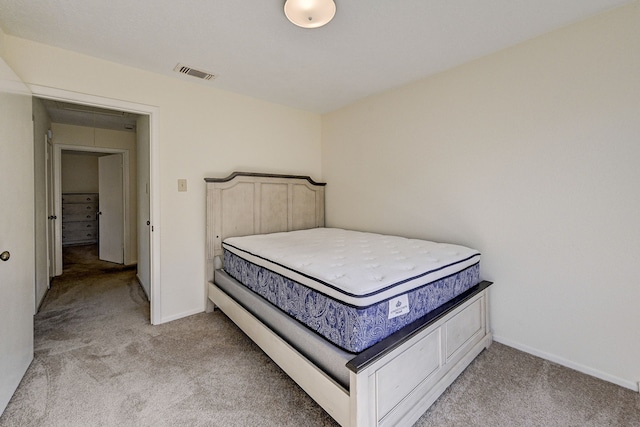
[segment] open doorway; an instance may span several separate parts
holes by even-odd
[[[62,247],[79,246],[97,254],[98,259],[116,264],[131,265],[137,263],[131,247],[137,245],[134,239],[136,226],[130,222],[136,218],[137,205],[129,202],[137,197],[129,194],[136,189],[124,184],[136,181],[128,179],[130,174],[129,161],[130,154],[135,156],[135,152],[131,153],[127,150],[116,152],[109,150],[84,151],[61,149],[60,156],[60,164],[55,163],[61,174],[60,186],[62,209]],[[125,258],[125,247],[130,249]]]
[[[92,221],[79,225],[84,227],[86,242],[74,240],[83,236],[73,235],[72,244],[97,244],[108,241],[113,237],[121,237],[113,246],[121,249],[111,250],[111,255],[105,256],[109,261],[126,266],[136,266],[137,276],[151,303],[151,324],[161,323],[158,303],[154,304],[152,281],[151,196],[151,144],[153,107],[133,105],[134,112],[114,109],[127,103],[77,94],[62,93],[65,99],[59,99],[58,91],[52,96],[49,89],[43,88],[44,96],[39,96],[37,87],[34,93],[44,105],[50,118],[50,131],[46,142],[47,160],[46,185],[47,213],[49,218],[50,242],[48,253],[50,267],[48,276],[55,276],[62,273],[63,217],[63,193],[80,194],[89,195],[95,193],[99,212],[100,188],[86,184],[100,183],[100,179],[78,177],[74,179],[76,187],[63,189],[64,179],[62,175],[65,169],[63,158],[86,159],[93,156],[93,163],[99,163],[101,158],[115,158],[120,168],[121,183],[115,185],[123,190],[122,195],[116,198],[122,201],[122,213],[116,213],[108,231],[99,232],[100,222],[99,214],[92,218],[83,218]],[[119,145],[116,136],[129,133],[128,143]],[[77,95],[79,103],[69,102],[68,95],[73,98]],[[72,167],[73,174],[87,167]],[[81,103],[88,98],[92,105]],[[102,102],[101,106],[95,106],[95,100]],[[113,224],[122,228],[114,231]],[[115,188],[112,182],[107,188]],[[155,295],[155,301],[159,300],[159,295]],[[79,182],[86,187],[78,187]],[[102,108],[107,105],[114,108]]]

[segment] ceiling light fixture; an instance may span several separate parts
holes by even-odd
[[[333,19],[336,11],[336,6],[334,0],[286,0],[284,6],[284,12],[287,18],[295,25],[305,28],[317,28],[325,25]]]

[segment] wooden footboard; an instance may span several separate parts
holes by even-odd
[[[393,338],[397,341],[390,347],[374,356],[362,353],[346,365],[351,369],[349,391],[343,388],[326,374],[214,284],[208,284],[209,298],[308,394],[342,426],[362,427],[367,426],[397,426],[412,425],[483,349],[492,344],[488,318],[488,281],[484,285],[464,297],[464,301],[445,310],[426,324],[408,333],[404,332]]]
[[[403,339],[391,350],[370,361],[363,367],[359,369],[355,366],[356,360],[349,362],[347,366],[352,369],[350,387],[351,413],[350,426],[411,426],[460,374],[482,350],[490,345],[492,341],[488,320],[488,290],[484,287],[468,299]]]

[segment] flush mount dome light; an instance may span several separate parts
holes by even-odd
[[[326,24],[332,20],[336,11],[336,6],[334,0],[286,0],[284,7],[284,12],[287,18],[295,25],[305,28],[317,28]]]

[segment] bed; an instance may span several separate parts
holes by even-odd
[[[379,235],[324,228],[324,184],[314,182],[310,177],[236,172],[227,178],[207,178],[207,296],[210,310],[217,306],[308,394],[342,426],[391,426],[413,424],[483,349],[492,344],[488,313],[490,283],[479,279],[479,254],[475,251],[453,245],[420,246],[421,242],[382,235],[383,244],[378,243]],[[286,252],[288,247],[302,248],[289,239],[312,246],[331,240],[333,253],[324,265],[320,256],[298,248],[293,255]],[[379,271],[376,255],[401,259],[396,270],[417,270],[406,276],[397,276],[394,270]],[[371,270],[363,277],[350,269],[350,259],[341,255],[359,251]],[[404,244],[430,256],[435,264],[420,265],[421,260],[405,257]],[[348,325],[348,333],[343,334],[337,329],[326,328],[328,324]],[[441,300],[433,306],[417,308],[422,300]],[[356,276],[356,286],[341,282],[344,276]],[[370,254],[370,245],[375,248],[386,246],[388,252]]]

